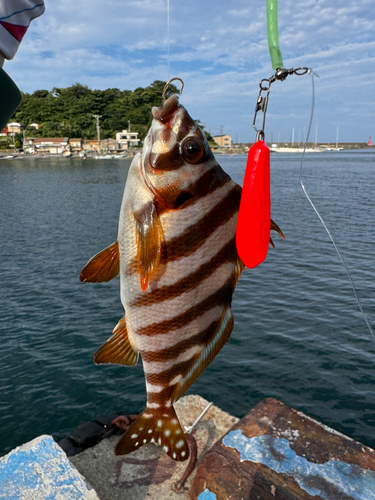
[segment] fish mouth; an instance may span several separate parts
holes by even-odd
[[[176,112],[180,108],[178,98],[175,94],[166,99],[162,104],[161,108],[155,107],[152,108],[152,114],[154,118],[163,123],[168,123],[173,117]]]

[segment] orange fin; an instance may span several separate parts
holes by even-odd
[[[246,270],[245,269],[245,266],[240,257],[237,257],[236,267],[235,274],[235,282],[237,283],[239,278],[240,278],[242,271]]]
[[[132,347],[129,341],[128,336],[125,319],[125,315],[118,323],[113,331],[113,335],[99,348],[94,357],[95,364],[111,363],[129,366],[134,366],[137,362],[140,354]]]
[[[116,277],[119,273],[120,268],[119,265],[120,260],[118,243],[117,241],[91,258],[81,272],[80,277],[80,282],[90,282],[94,283],[103,282],[107,282]]]
[[[151,442],[161,446],[168,456],[177,461],[185,461],[189,456],[189,447],[187,442],[185,436],[173,407],[167,408],[163,408],[163,414],[155,413],[147,407],[126,432],[122,438],[117,444],[114,451],[116,455],[123,455],[134,451],[138,449],[142,446]]]
[[[191,368],[185,377],[180,382],[173,394],[174,401],[177,401],[205,369],[210,363],[222,348],[229,338],[233,328],[234,322],[232,311],[230,305],[227,305],[223,311],[218,325],[211,339],[202,349],[199,355]]]
[[[275,230],[284,240],[285,238],[285,237],[279,226],[271,219],[271,230]]]
[[[163,233],[161,223],[154,203],[150,202],[141,210],[134,214],[136,233],[137,256],[138,264],[138,272],[140,276],[141,287],[144,292],[147,289],[148,283],[151,276],[158,267],[160,261],[161,251],[161,247],[163,239]]]

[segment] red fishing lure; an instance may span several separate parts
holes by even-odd
[[[270,198],[270,152],[264,141],[258,140],[249,150],[240,205],[237,223],[236,236],[237,253],[247,268],[251,268],[255,267],[265,260],[267,253],[270,240],[271,217],[270,213],[271,209]]]

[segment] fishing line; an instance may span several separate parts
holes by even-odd
[[[170,77],[170,5],[169,0],[167,0],[167,81],[169,81]]]
[[[272,67],[276,72],[274,77],[267,80],[262,80],[260,84],[261,92],[259,94],[256,112],[259,110],[263,111],[263,127],[259,130],[255,127],[256,113],[254,118],[253,127],[257,132],[257,138],[262,134],[264,135],[264,123],[270,86],[274,79],[284,80],[288,74],[294,73],[301,76],[305,72],[298,71],[306,68],[301,68],[297,70],[286,70],[282,68],[283,64],[281,52],[279,47],[278,24],[278,15],[277,0],[267,0],[266,5],[268,44]],[[302,168],[312,124],[315,101],[315,95],[314,76],[317,76],[310,67],[307,71],[311,76],[312,88],[312,100],[310,118],[308,129],[301,158],[300,169],[300,183],[303,191],[306,197],[325,229],[345,269],[350,281],[357,304],[364,320],[369,330],[375,345],[375,335],[369,322],[363,310],[352,278],[349,269],[330,232],[326,224],[307,192],[303,181]],[[262,97],[261,91],[267,92],[266,97]],[[266,81],[269,85],[261,85]]]
[[[313,115],[315,102],[315,93],[314,76],[318,76],[310,68],[308,72],[311,76],[312,88],[312,100],[310,118],[308,129],[303,151],[301,158],[300,169],[300,183],[303,191],[307,199],[321,222],[329,237],[345,269],[350,281],[357,304],[364,320],[368,328],[373,340],[375,345],[375,335],[371,326],[364,312],[360,303],[358,295],[352,278],[348,267],[340,251],[335,242],[333,237],[326,224],[307,192],[303,181],[302,172],[303,163],[313,119]]]

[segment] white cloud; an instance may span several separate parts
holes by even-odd
[[[255,0],[237,0],[229,4],[221,0],[179,2],[170,0],[170,41],[169,74],[167,64],[167,0],[109,0],[102,2],[95,0],[47,0],[46,13],[33,22],[14,61],[4,67],[23,90],[31,92],[40,88],[64,87],[79,82],[94,88],[118,87],[125,90],[148,85],[154,80],[178,75],[186,80],[183,100],[193,116],[214,127],[224,126],[226,131],[242,140],[253,140],[251,126],[259,80],[272,74],[267,44],[265,5]],[[310,66],[322,77],[316,83],[316,104],[315,115],[322,133],[336,122],[340,121],[340,134],[343,140],[367,140],[369,134],[375,136],[375,121],[370,113],[374,107],[375,11],[372,0],[347,0],[344,4],[337,0],[308,0],[304,2],[285,0],[279,4],[279,37],[285,67]],[[270,109],[267,125],[270,129],[300,127],[303,119],[307,124],[311,89],[308,77],[294,77],[274,84],[271,91]]]

